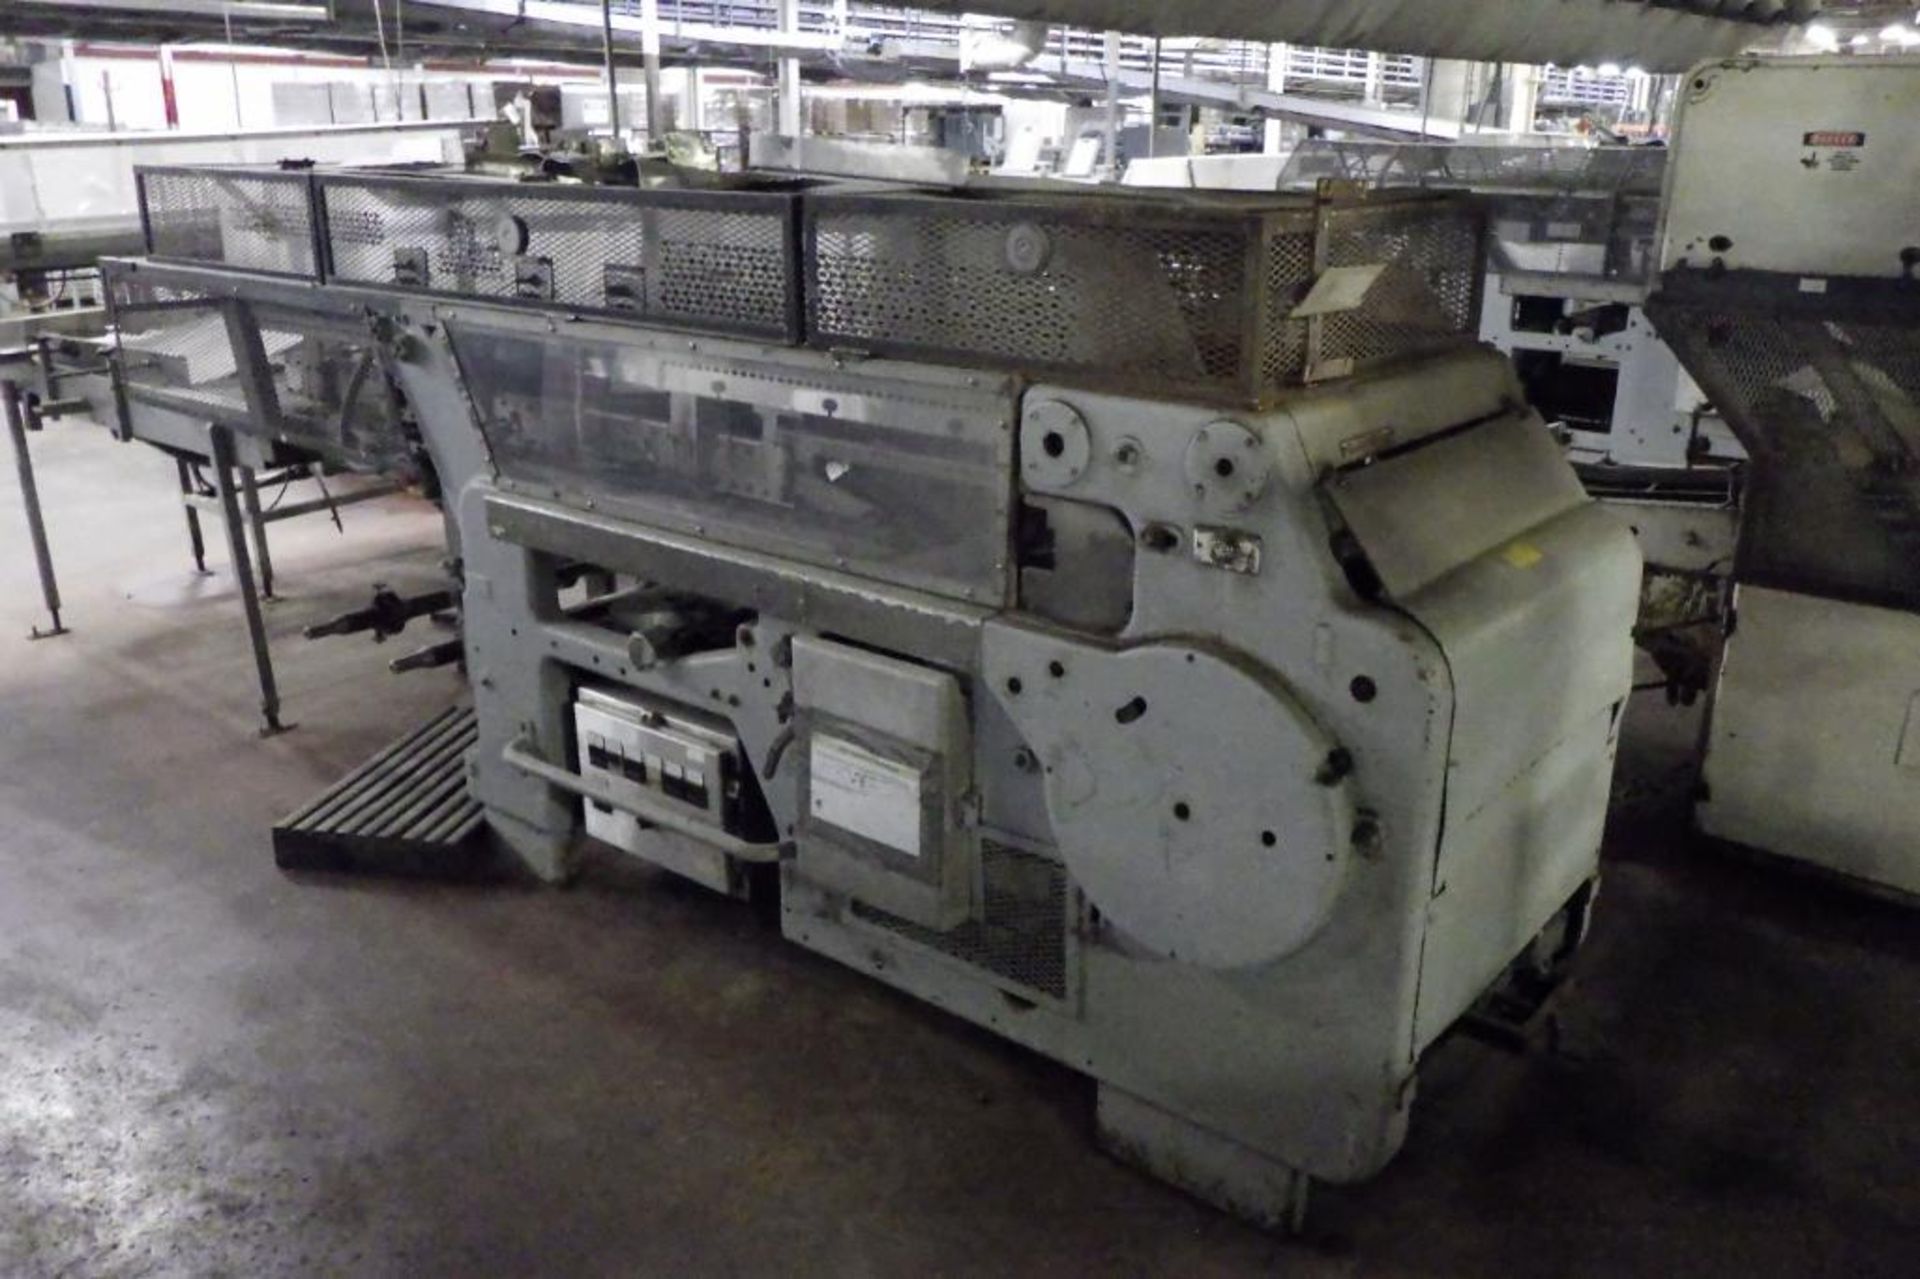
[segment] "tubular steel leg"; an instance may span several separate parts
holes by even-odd
[[[199,510],[188,499],[195,495],[191,465],[183,458],[176,458],[177,472],[190,541],[190,547],[197,572],[204,575],[208,572],[205,560],[205,545]]]
[[[242,466],[239,470],[243,503],[252,537],[262,598],[270,601],[274,599],[274,572],[268,543],[266,523],[260,502],[256,476],[252,468]]]
[[[35,361],[40,381],[40,393],[42,401],[49,403],[58,398],[54,372],[55,366],[52,348],[52,339],[44,335],[34,338]]]
[[[36,626],[31,629],[30,639],[40,639],[64,634],[67,630],[60,618],[61,603],[28,445],[19,386],[10,380],[0,381],[0,401],[4,401],[4,414],[15,457],[19,486],[39,576],[43,600],[51,621],[51,628],[44,631]]]
[[[213,425],[209,430],[213,466],[222,507],[231,563],[240,592],[261,691],[261,709],[264,722],[262,736],[277,734],[288,728],[279,719],[280,702],[248,545],[243,513],[236,485],[233,440],[228,428]]]

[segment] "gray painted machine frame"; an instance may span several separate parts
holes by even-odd
[[[1298,392],[1257,413],[1026,383],[1014,375],[865,358],[405,293],[171,264],[121,262],[114,271],[191,290],[221,306],[256,380],[266,357],[244,335],[256,308],[365,329],[410,406],[443,484],[465,577],[465,639],[480,738],[468,774],[498,839],[547,880],[574,872],[580,793],[570,755],[573,689],[591,681],[719,711],[737,730],[780,828],[771,843],[716,837],[651,806],[663,865],[699,857],[779,862],[786,935],[1096,1076],[1104,1138],[1128,1156],[1236,1212],[1276,1225],[1295,1219],[1309,1178],[1354,1181],[1383,1167],[1403,1139],[1420,1054],[1561,917],[1565,935],[1542,960],[1562,959],[1584,926],[1628,660],[1638,562],[1627,534],[1588,503],[1499,358],[1467,347]],[[904,393],[996,426],[1006,505],[982,514],[1004,546],[1005,593],[976,600],[888,581],[848,564],[803,563],[707,529],[636,520],[575,489],[514,480],[491,448],[455,349],[463,324],[545,341],[611,343],[715,377],[760,376],[789,384],[798,410],[812,386],[857,383],[876,406]],[[971,961],[918,924],[849,899],[818,839],[792,820],[806,809],[809,765],[780,766],[788,746],[795,642],[905,656],[970,690],[972,725],[951,823],[966,857],[1013,859],[1057,885],[1060,980]],[[1130,618],[1105,638],[1015,611],[1013,499],[1118,510],[1135,536]],[[667,662],[559,599],[558,572],[567,561],[726,601],[750,614],[731,642]],[[1103,910],[1081,888],[1107,851],[1112,805],[1145,805],[1129,839],[1187,852],[1232,839],[1231,874],[1144,865]],[[1375,587],[1362,593],[1327,541],[1329,525],[1365,544]],[[1078,466],[1020,470],[1064,422]],[[1271,903],[1294,923],[1266,928],[1235,901]],[[1458,493],[1503,494],[1463,520]],[[832,709],[868,726],[880,712],[836,702]],[[1184,702],[1216,709],[1211,724],[1180,718]],[[1108,780],[1080,794],[1086,768]]]

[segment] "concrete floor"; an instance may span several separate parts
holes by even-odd
[[[1250,1230],[1102,1156],[1089,1140],[1091,1088],[1080,1078],[783,943],[747,910],[642,870],[602,865],[571,891],[287,878],[270,863],[269,823],[454,693],[451,672],[389,677],[383,663],[411,642],[299,641],[301,624],[362,600],[370,582],[424,583],[438,554],[436,518],[406,501],[351,509],[345,538],[313,518],[275,529],[285,597],[270,609],[293,734],[256,741],[252,674],[227,578],[191,578],[165,460],[81,426],[56,426],[35,441],[74,634],[27,644],[37,602],[15,494],[0,495],[0,1275],[1028,1274],[1575,1275],[1914,1274],[1920,1230],[1920,930],[1910,914],[1696,846],[1675,816],[1690,720],[1652,699],[1636,708],[1596,933],[1568,1006],[1569,1054],[1519,1057],[1456,1041],[1434,1060],[1404,1157],[1374,1184],[1321,1195],[1313,1240],[1290,1243]]]

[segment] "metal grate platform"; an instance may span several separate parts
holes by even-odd
[[[273,828],[274,862],[283,869],[434,875],[471,873],[484,857],[483,807],[467,793],[465,760],[478,735],[473,709],[454,706],[386,748]]]

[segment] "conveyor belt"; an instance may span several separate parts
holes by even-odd
[[[380,752],[272,829],[275,862],[284,869],[378,872],[421,875],[468,873],[477,868],[484,851],[482,806],[467,793],[465,760],[478,735],[473,709],[460,705],[445,711]]]

